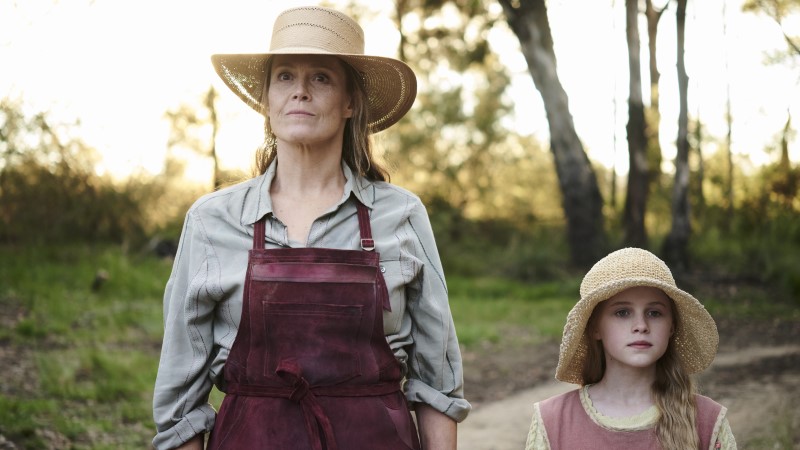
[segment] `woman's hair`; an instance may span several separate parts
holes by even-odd
[[[390,177],[387,170],[376,161],[372,153],[370,133],[368,100],[363,78],[357,70],[338,58],[345,72],[346,82],[346,88],[351,99],[353,108],[353,116],[346,121],[343,139],[342,157],[349,167],[359,175],[373,181],[388,181]],[[262,112],[265,118],[265,142],[256,150],[255,161],[255,175],[263,174],[277,156],[276,138],[271,129],[268,113],[268,92],[271,76],[272,59],[270,59],[265,70],[266,76],[261,100]]]
[[[659,413],[659,418],[655,425],[655,431],[661,447],[666,450],[698,448],[699,438],[696,426],[696,404],[695,400],[696,386],[676,355],[674,338],[670,338],[666,352],[656,363],[656,378],[652,386],[652,394]],[[589,319],[584,333],[588,340],[587,353],[582,371],[584,385],[597,383],[603,378],[605,371],[605,356],[601,340],[591,339],[596,324],[599,307],[595,308]],[[674,302],[670,301],[675,329],[681,325]]]

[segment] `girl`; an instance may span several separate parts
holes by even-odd
[[[737,449],[726,415],[726,408],[706,397],[697,394],[690,375],[706,369],[714,359],[719,339],[715,323],[698,299],[678,288],[667,265],[649,251],[628,247],[612,253],[598,262],[585,276],[580,288],[581,298],[570,312],[564,329],[556,375],[557,380],[582,385],[580,388],[535,404],[526,449],[574,449],[578,448],[607,449],[637,448],[686,449]]]

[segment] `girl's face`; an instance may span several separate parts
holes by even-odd
[[[353,113],[349,96],[347,92],[347,77],[342,62],[335,57],[324,55],[277,55],[273,58],[268,91],[268,111],[271,128],[279,141],[284,141],[293,145],[310,146],[324,146],[341,140],[346,121]]]
[[[606,367],[610,368],[615,365],[633,368],[652,368],[658,360],[666,352],[674,327],[671,299],[660,289],[642,286],[630,288],[599,304],[593,334],[594,339],[600,340],[605,351]]]

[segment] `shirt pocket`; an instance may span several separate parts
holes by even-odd
[[[386,335],[395,334],[400,330],[402,319],[406,310],[406,291],[410,278],[404,272],[401,261],[396,259],[380,260],[380,270],[385,282],[389,296],[391,307],[391,311],[384,311],[384,331]]]

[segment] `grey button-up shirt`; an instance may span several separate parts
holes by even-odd
[[[177,254],[164,296],[164,335],[160,362],[154,393],[154,417],[158,432],[153,441],[156,448],[172,448],[213,427],[216,414],[207,401],[213,383],[223,388],[223,367],[236,337],[242,309],[243,288],[249,250],[252,246],[253,224],[266,215],[266,248],[296,247],[303,244],[289,241],[286,227],[273,215],[269,189],[278,164],[274,162],[264,175],[201,197],[187,213]],[[383,274],[389,291],[392,310],[384,313],[384,331],[390,347],[405,369],[407,380],[405,390],[408,401],[426,403],[457,421],[464,420],[472,406],[463,397],[462,362],[448,301],[445,280],[427,213],[419,198],[406,190],[385,182],[373,182],[357,176],[343,163],[346,183],[341,200],[312,224],[306,246],[320,248],[361,249],[355,197],[370,209],[370,223]]]

